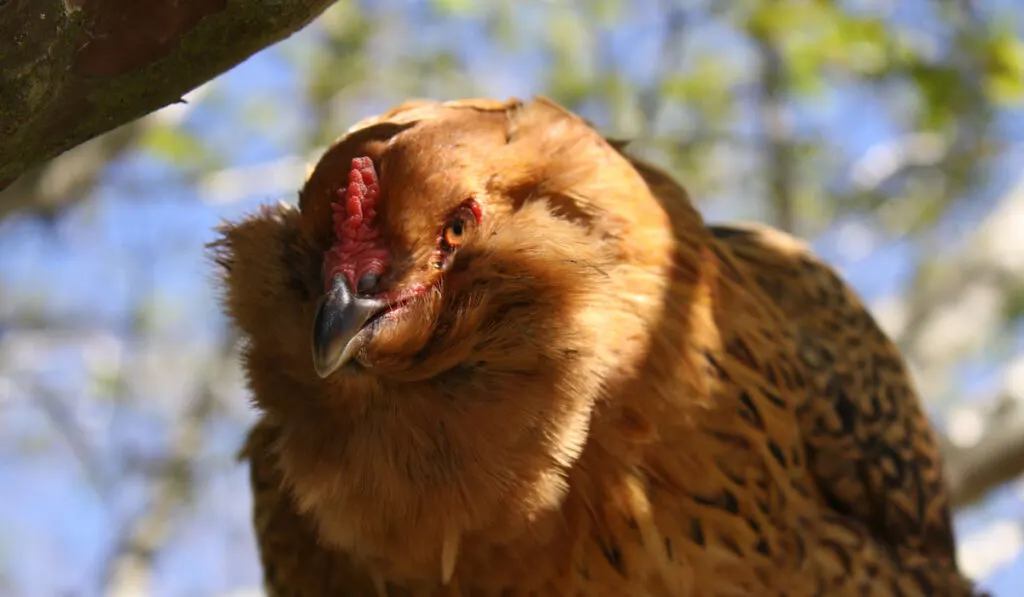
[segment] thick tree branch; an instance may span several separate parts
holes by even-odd
[[[195,87],[237,65],[251,55],[299,30],[330,5],[334,0],[180,0],[172,3],[159,0],[17,0],[0,4],[0,102],[0,190],[8,186],[24,172],[74,146],[171,103]]]

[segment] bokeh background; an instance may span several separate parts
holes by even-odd
[[[760,220],[804,236],[852,282],[905,351],[944,443],[957,505],[956,520],[962,566],[998,597],[1024,595],[1024,482],[1013,479],[1024,464],[1024,74],[1024,10],[1016,0],[679,1],[660,0],[342,1],[304,30],[189,94],[181,102],[75,148],[4,190],[0,246],[0,595],[43,597],[243,597],[261,595],[246,474],[233,457],[253,416],[237,363],[236,339],[218,311],[212,268],[203,250],[217,224],[272,201],[294,202],[308,164],[352,122],[410,97],[549,95],[588,118],[612,136],[634,138],[634,151],[674,171],[710,220]]]

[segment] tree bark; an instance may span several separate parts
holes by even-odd
[[[54,157],[68,149],[173,102],[192,89],[226,71],[258,51],[295,33],[326,9],[335,0],[0,0],[0,191],[32,167]]]

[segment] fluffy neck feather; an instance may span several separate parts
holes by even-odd
[[[602,334],[577,340],[593,349],[594,364],[580,371],[602,370],[603,400],[584,409],[542,413],[547,417],[561,417],[555,428],[564,435],[553,442],[568,446],[559,456],[557,451],[539,448],[538,438],[521,432],[523,397],[549,394],[557,383],[577,385],[580,394],[600,394],[584,377],[557,381],[532,374],[535,385],[481,386],[480,403],[454,402],[442,383],[395,384],[368,377],[350,378],[344,386],[324,388],[336,396],[314,396],[281,427],[278,458],[301,509],[313,518],[326,542],[349,553],[383,577],[407,583],[441,581],[450,570],[467,571],[487,564],[488,558],[521,558],[525,567],[556,567],[533,554],[571,553],[570,546],[585,539],[596,522],[590,504],[600,503],[599,493],[623,492],[662,432],[660,424],[686,425],[690,419],[675,412],[681,404],[704,409],[708,401],[702,353],[718,338],[710,310],[716,267],[709,255],[698,216],[684,205],[676,205],[672,225],[691,229],[663,263],[622,266],[615,271],[624,303],[616,323],[605,310],[581,311],[576,326]],[[563,346],[539,344],[531,350],[558,364]],[[618,338],[608,334],[617,326],[644,334]],[[552,550],[550,545],[565,542],[567,548]],[[665,396],[662,388],[679,390]]]

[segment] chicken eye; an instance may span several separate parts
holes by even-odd
[[[467,225],[464,219],[460,217],[452,221],[445,227],[443,237],[445,244],[451,248],[457,248],[463,243]]]
[[[479,205],[474,200],[469,199],[460,206],[448,220],[441,232],[438,242],[439,259],[435,262],[435,266],[440,269],[445,269],[451,262],[451,258],[458,249],[469,240],[472,232],[480,220],[481,212]]]
[[[477,223],[475,215],[464,208],[450,220],[443,230],[441,238],[443,249],[448,252],[453,251],[463,245],[468,238],[473,226]]]

